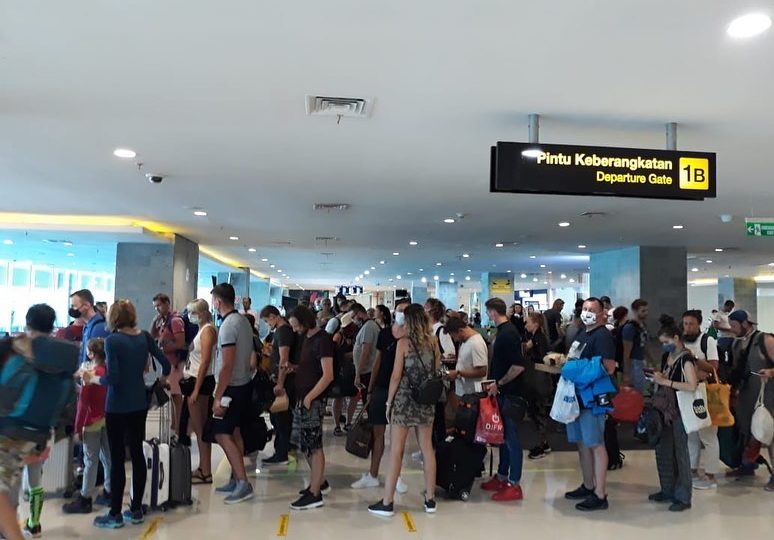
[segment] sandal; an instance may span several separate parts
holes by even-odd
[[[212,475],[205,475],[200,467],[192,475],[192,485],[200,485],[211,484],[213,483],[213,479]]]

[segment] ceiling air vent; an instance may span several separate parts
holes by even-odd
[[[305,98],[307,115],[317,115],[366,118],[370,115],[373,104],[373,98],[359,98],[307,95]]]
[[[340,238],[339,237],[329,236],[319,236],[315,237],[315,242],[323,242],[327,243],[328,242],[336,242],[340,240]]]
[[[347,203],[315,203],[313,206],[313,210],[318,211],[345,211],[350,209],[351,205]]]
[[[605,212],[599,211],[586,211],[582,213],[579,215],[582,217],[603,217],[609,215]]]

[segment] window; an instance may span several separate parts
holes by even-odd
[[[81,275],[80,280],[80,289],[90,289],[90,278],[89,276],[84,274],[85,275]]]
[[[94,288],[97,290],[102,290],[103,288],[103,278],[98,276],[94,278]]]
[[[34,273],[34,287],[41,289],[47,289],[51,288],[52,279],[52,275],[50,271],[44,270],[36,270]]]
[[[65,284],[65,281],[64,276],[65,278],[64,272],[57,272],[57,283],[56,288],[60,289],[64,288]]]
[[[29,271],[27,268],[13,268],[12,273],[12,287],[29,287],[29,278],[30,280]]]
[[[5,287],[7,283],[8,272],[7,271],[7,265],[2,263],[0,263],[0,287]]]

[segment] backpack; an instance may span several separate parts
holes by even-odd
[[[705,333],[701,335],[700,348],[701,350],[704,355],[705,359],[707,358],[708,344],[708,340],[710,336]]]
[[[172,316],[167,319],[166,325],[171,331],[172,319],[176,317],[182,319],[180,320],[183,322],[186,348],[187,349],[175,351],[179,362],[185,363],[188,358],[191,345],[199,330],[199,326],[194,324],[191,322],[187,313],[184,314]]]
[[[24,440],[44,444],[49,440],[52,429],[61,426],[63,422],[73,423],[77,396],[76,384],[73,375],[78,366],[78,350],[75,346],[71,352],[61,348],[63,342],[45,338],[37,338],[34,342],[40,340],[55,342],[53,347],[38,347],[33,344],[33,354],[53,354],[61,366],[54,371],[48,371],[52,364],[44,359],[31,361],[20,354],[13,354],[4,362],[0,372],[0,433],[11,438]]]
[[[357,394],[357,388],[355,384],[355,378],[356,370],[353,357],[354,341],[354,336],[349,336],[343,331],[336,332],[342,334],[342,342],[335,348],[333,362],[334,380],[326,390],[326,395],[333,398],[344,397],[350,397]]]

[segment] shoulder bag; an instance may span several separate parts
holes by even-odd
[[[432,366],[428,369],[423,360],[420,352],[416,345],[412,341],[412,344],[420,364],[425,371],[423,380],[416,386],[412,385],[409,380],[412,398],[419,404],[428,405],[434,405],[440,401],[444,388],[443,379],[441,373]]]
[[[712,420],[709,414],[707,403],[707,392],[705,383],[698,383],[697,388],[693,391],[678,390],[676,394],[680,415],[684,425],[686,433],[690,434],[712,426]],[[683,382],[686,380],[684,367],[686,355],[682,355],[679,359],[683,376]]]
[[[756,404],[751,423],[751,433],[755,439],[765,446],[769,446],[774,438],[774,418],[766,407],[764,402],[765,392],[767,381],[762,379],[758,398]]]
[[[367,420],[363,417],[365,412],[369,408],[370,400],[363,407],[356,418],[351,428],[347,434],[345,448],[347,452],[357,457],[364,459],[368,458],[373,446],[373,428]]]

